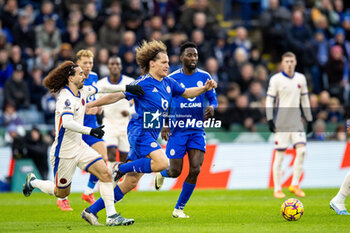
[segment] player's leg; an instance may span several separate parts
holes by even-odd
[[[288,145],[290,135],[288,134],[290,133],[282,132],[276,132],[275,135],[275,156],[273,164],[273,169],[274,189],[274,197],[277,198],[283,198],[286,196],[282,191],[282,165],[285,154],[285,151]]]
[[[124,178],[114,189],[114,202],[117,202],[121,200],[124,196],[127,193],[136,187],[138,182],[142,176],[144,174],[140,173],[136,173],[132,172],[131,173],[127,173]],[[98,225],[97,217],[97,213],[101,210],[105,208],[105,205],[102,199],[100,197],[94,204],[87,208],[82,212],[82,217],[88,222],[92,225]],[[125,219],[123,224],[121,225],[129,225],[133,223],[133,219]]]
[[[90,175],[89,180],[87,186],[82,194],[81,198],[85,201],[91,204],[92,204],[97,200],[95,200],[93,192],[94,192],[94,188],[96,185],[98,181],[98,179],[95,175],[91,174]],[[103,141],[96,141],[95,143],[91,145],[92,148],[102,156],[105,161],[107,161],[107,150],[105,145]]]
[[[188,151],[189,165],[190,166],[189,173],[185,180],[183,184],[182,190],[179,197],[174,210],[173,213],[173,217],[180,218],[188,218],[189,216],[185,214],[184,214],[183,210],[191,196],[196,185],[197,179],[201,169],[202,164],[204,160],[204,151],[197,149],[192,149]]]
[[[113,145],[114,146],[107,146],[108,163],[108,167],[112,172],[112,169],[114,166],[116,162],[116,151],[117,147]]]
[[[347,211],[345,207],[345,199],[349,196],[350,192],[350,172],[348,172],[345,177],[341,187],[337,194],[330,202],[330,208],[334,210],[338,215],[350,215]]]
[[[291,185],[289,188],[289,190],[299,197],[305,197],[305,193],[300,189],[299,184],[300,178],[302,174],[303,170],[303,166],[306,152],[306,137],[304,132],[296,132],[292,133],[292,138],[293,146],[295,147],[296,151],[296,157],[293,166],[294,168],[293,173],[293,177]]]
[[[183,159],[181,158],[179,159],[169,159],[170,162],[170,166],[166,169],[162,171],[157,173],[154,180],[155,189],[158,190],[161,188],[164,182],[164,179],[169,177],[172,178],[176,178],[181,174],[183,166]]]
[[[128,140],[127,135],[122,135],[118,137],[118,143],[119,157],[119,161],[125,163],[127,161],[127,157],[130,150],[130,145]]]

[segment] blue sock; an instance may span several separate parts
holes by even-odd
[[[89,188],[94,189],[95,186],[98,181],[98,179],[95,175],[91,174],[90,175],[88,185]]]
[[[142,158],[131,162],[123,164],[119,166],[119,170],[124,173],[132,172],[141,173],[151,173],[151,159],[149,158]]]
[[[183,187],[180,195],[176,205],[175,208],[183,210],[186,204],[190,198],[196,185],[195,184],[191,184],[184,182],[183,185]]]
[[[99,198],[94,204],[89,207],[90,212],[94,214],[96,214],[101,210],[105,208],[105,206],[104,202],[102,198]],[[120,189],[118,185],[114,188],[114,202],[116,202],[120,200],[124,197],[124,195]]]
[[[166,169],[161,172],[159,173],[164,177],[169,177],[167,171],[167,169]]]

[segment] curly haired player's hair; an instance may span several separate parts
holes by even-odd
[[[74,76],[76,71],[75,72],[75,68],[79,66],[74,63],[75,62],[69,61],[65,61],[53,70],[45,77],[43,81],[43,85],[51,92],[54,93],[59,91],[65,86],[68,84],[68,77],[70,76]]]
[[[136,49],[136,59],[137,63],[140,67],[142,74],[147,74],[149,71],[150,67],[149,63],[152,59],[154,61],[159,58],[158,54],[161,53],[167,53],[167,48],[165,44],[163,42],[159,41],[154,41],[146,42],[148,41],[143,41],[141,46],[137,48]]]

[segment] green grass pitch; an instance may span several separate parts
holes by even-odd
[[[0,194],[0,232],[114,232],[139,232],[143,233],[150,232],[174,232],[178,233],[187,232],[193,233],[200,232],[214,233],[219,232],[341,232],[349,232],[350,216],[339,216],[329,209],[329,201],[337,193],[338,189],[305,189],[307,197],[298,199],[304,204],[305,214],[299,221],[289,222],[283,219],[280,212],[280,206],[284,200],[277,200],[272,197],[273,190],[195,190],[184,212],[191,216],[187,219],[173,219],[171,215],[180,191],[148,192],[132,192],[125,196],[124,200],[116,205],[117,211],[121,212],[123,216],[135,219],[135,224],[131,226],[108,227],[104,226],[92,226],[81,219],[80,212],[89,205],[81,200],[79,193],[74,193],[68,196],[74,211],[68,212],[60,211],[56,205],[56,198],[44,194],[35,192],[28,198],[19,193]],[[99,221],[105,224],[105,210],[99,212]],[[295,196],[288,193],[287,198]]]

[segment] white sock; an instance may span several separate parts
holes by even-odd
[[[339,191],[339,193],[340,193],[346,197],[349,196],[350,192],[350,172],[348,172],[345,177],[342,185]]]
[[[67,200],[67,197],[63,198],[56,198],[61,201]]]
[[[31,181],[30,182],[31,186],[35,188],[39,188],[41,191],[50,195],[54,195],[55,184],[52,181],[48,180],[43,180],[35,179]]]
[[[116,214],[116,212],[114,204],[114,192],[112,182],[101,182],[100,180],[100,193],[103,200],[105,204],[106,211],[107,217],[112,215]]]
[[[116,162],[111,162],[109,161],[108,160],[107,165],[110,171],[112,171],[113,167],[114,166]]]
[[[344,196],[344,195],[339,192],[341,191],[339,191],[336,196],[332,199],[332,203],[333,202],[337,204],[344,204],[345,202],[346,196]]]
[[[91,187],[86,187],[84,193],[85,195],[89,195],[93,193],[93,189],[89,188]]]
[[[282,190],[281,184],[282,174],[282,165],[285,153],[285,151],[278,151],[276,150],[274,163],[273,164],[273,171],[274,187],[274,191]]]
[[[306,150],[305,146],[301,146],[296,149],[296,156],[293,167],[294,169],[293,173],[293,177],[291,185],[294,186],[299,185],[299,181],[302,173],[303,171],[304,157],[305,159]]]

